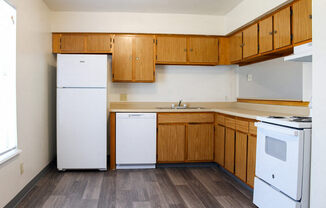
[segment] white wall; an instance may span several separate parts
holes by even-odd
[[[238,97],[242,98],[275,99],[281,99],[302,100],[309,101],[311,96],[311,78],[312,70],[308,63],[306,64],[295,62],[284,62],[282,57],[277,59],[241,67],[237,70],[238,78]],[[252,81],[248,81],[248,74],[252,75]]]
[[[208,101],[206,102],[227,101],[235,101],[235,74],[233,69],[229,66],[172,66],[156,65],[156,79],[155,83],[132,83],[128,84],[124,83],[113,83],[109,80],[109,100],[112,102],[116,102],[120,101],[120,94],[127,94],[128,100],[135,102],[139,101],[162,102],[175,102],[182,98],[186,102],[201,102]]]
[[[17,157],[0,166],[0,207],[4,206],[34,177],[53,159],[55,136],[55,68],[51,66],[54,61],[51,51],[51,42],[49,10],[45,5],[42,0],[31,0],[27,1],[15,0],[11,0],[12,4],[16,6],[17,10],[17,97],[18,119],[18,146],[23,152]],[[24,163],[25,172],[20,176],[20,163]]]
[[[243,0],[238,6],[233,9],[225,16],[226,23],[226,28],[225,32],[228,33],[252,21],[262,15],[270,11],[271,9],[292,1],[293,0]]]
[[[133,33],[161,33],[184,34],[197,34],[218,35],[225,34],[225,19],[223,16],[203,15],[172,14],[162,14],[140,13],[128,13],[106,12],[51,12],[51,18],[52,32],[110,32]]]
[[[311,208],[316,208],[325,207],[326,201],[326,182],[325,178],[326,172],[326,133],[325,129],[326,125],[326,71],[326,32],[325,23],[326,15],[325,11],[326,5],[326,0],[313,0],[313,46],[314,50],[313,59],[313,127],[311,171]]]

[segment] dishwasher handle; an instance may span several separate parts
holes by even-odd
[[[117,113],[117,119],[156,119],[156,113]]]

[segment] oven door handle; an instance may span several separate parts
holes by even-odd
[[[291,136],[295,136],[295,137],[299,136],[300,132],[300,131],[295,129],[283,127],[281,126],[274,125],[261,122],[256,122],[255,125],[258,129],[264,129],[266,130],[275,132],[288,135]]]

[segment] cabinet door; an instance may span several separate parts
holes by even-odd
[[[288,7],[278,12],[274,15],[274,49],[276,49],[291,45],[291,12],[290,7]]]
[[[111,53],[112,45],[112,35],[108,34],[88,34],[87,37],[87,52],[90,53]]]
[[[158,62],[165,63],[186,63],[187,61],[187,48],[186,37],[184,36],[157,36],[157,47],[156,51],[157,57],[156,61]]]
[[[62,34],[61,37],[61,46],[60,46],[62,54],[63,53],[85,53],[86,49],[85,45],[86,39],[86,35],[82,34]]]
[[[226,128],[225,135],[226,133],[225,140],[225,166],[224,166],[229,172],[234,173],[234,165],[235,147],[235,131],[234,129]]]
[[[224,126],[216,125],[215,128],[215,162],[222,166],[224,166],[224,158],[225,140],[225,128]]]
[[[255,168],[256,160],[256,149],[257,137],[252,135],[249,135],[248,138],[248,146],[247,171],[247,184],[251,186],[252,187],[254,187]]]
[[[230,43],[229,41],[230,49],[230,63],[240,61],[242,58],[242,32],[238,32],[230,37]]]
[[[294,43],[297,43],[308,40],[312,38],[312,0],[298,0],[300,1],[296,1],[293,5],[293,39]]]
[[[158,125],[158,137],[157,144],[158,162],[184,162],[185,158],[185,125]]]
[[[194,63],[218,63],[218,38],[216,37],[189,37],[189,62]]]
[[[258,54],[258,24],[255,24],[247,28],[243,31],[243,58],[247,58],[255,55]]]
[[[236,132],[236,139],[235,158],[235,175],[245,182],[246,181],[247,169],[247,141],[248,135],[244,133],[240,132]]]
[[[122,35],[116,35],[114,39],[114,50],[112,60],[112,66],[113,78],[112,76],[113,81],[132,81],[133,75],[133,65],[132,46],[133,38],[132,36]]]
[[[134,81],[153,82],[154,80],[155,69],[154,48],[155,44],[155,40],[154,36],[136,36],[135,39],[135,56]]]
[[[271,16],[259,22],[260,31],[259,32],[260,53],[268,52],[273,50],[273,16]]]
[[[188,125],[187,136],[187,146],[188,158],[186,158],[190,161],[212,161],[213,159],[214,145],[214,125],[212,124],[190,124]]]

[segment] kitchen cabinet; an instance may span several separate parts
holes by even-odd
[[[189,124],[187,128],[187,146],[188,144],[187,151],[188,155],[187,159],[190,161],[212,161],[214,157],[214,124]]]
[[[258,54],[258,24],[256,23],[243,30],[243,58],[247,58]]]
[[[274,34],[273,27],[273,16],[271,16],[267,18],[260,21],[259,24],[259,29],[260,27],[259,34],[260,52],[261,53],[263,53],[274,50],[273,49],[273,32]]]
[[[248,145],[247,166],[247,184],[252,187],[254,187],[255,168],[256,162],[256,152],[257,134],[257,127],[255,127],[254,122],[250,122],[249,125]]]
[[[232,63],[236,62],[241,61],[242,57],[242,31],[235,34],[230,37],[229,44],[230,62]]]
[[[211,63],[217,65],[218,63],[218,58],[219,54],[218,53],[219,49],[218,44],[218,38],[216,37],[191,37],[193,36],[189,37],[189,55],[188,55],[190,64],[191,63]]]
[[[286,8],[281,10],[274,14],[274,32],[273,30],[274,36],[274,49],[278,49],[284,47],[289,46],[292,44],[291,37],[291,9],[290,7],[286,7]]]
[[[86,35],[87,41],[87,53],[110,53],[112,52],[113,44],[113,35],[109,34],[88,34]]]
[[[225,127],[219,124],[216,124],[215,127],[215,162],[222,166],[224,166],[224,161],[225,137]]]
[[[187,43],[186,36],[164,36],[158,35],[156,40],[157,42],[156,61],[157,63],[178,64],[186,63],[187,61]]]
[[[247,133],[242,133],[244,132],[237,131],[236,134],[235,156],[235,175],[243,181],[246,182],[247,170],[247,141],[248,137]]]
[[[60,40],[60,49],[62,53],[82,53],[86,51],[86,38],[85,34],[75,34],[71,33],[73,34],[62,34]]]
[[[312,39],[312,0],[299,0],[293,3],[293,40],[294,44],[301,43],[299,42],[307,41]]]
[[[158,125],[158,137],[157,142],[158,142],[157,146],[158,162],[183,162],[185,159],[185,136],[186,132],[185,129],[185,125],[181,124],[174,125],[166,124],[168,125],[164,125],[160,124],[162,125]]]
[[[114,47],[112,61],[112,80],[115,82],[155,82],[155,61],[154,57],[155,47],[155,40],[153,35],[115,35],[114,40]]]
[[[157,147],[158,151],[158,162],[161,163],[186,162],[214,161],[214,113],[158,113],[158,143]]]
[[[224,164],[225,169],[232,173],[234,173],[234,166],[235,160],[234,162],[235,152],[235,130],[227,127],[225,133],[225,166]]]

